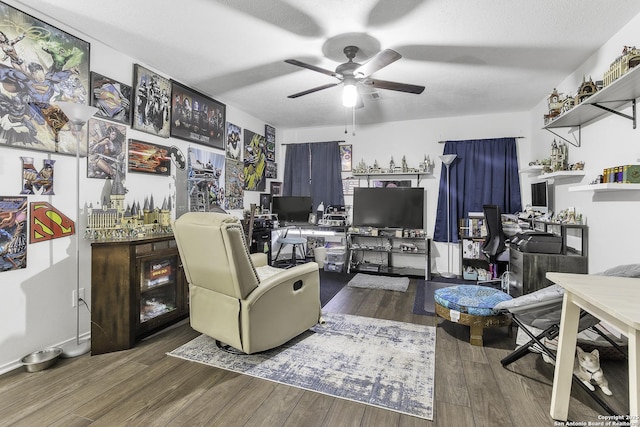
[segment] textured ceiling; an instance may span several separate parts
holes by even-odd
[[[636,0],[471,0],[465,1],[431,0],[111,0],[22,0],[17,2],[69,26],[104,43],[166,75],[276,126],[295,127],[343,125],[350,115],[341,105],[341,85],[290,100],[287,95],[337,81],[333,77],[285,63],[284,59],[295,59],[331,70],[346,60],[341,50],[347,45],[357,45],[363,51],[355,60],[362,63],[381,49],[394,49],[404,57],[374,74],[373,78],[426,86],[426,91],[418,95],[378,89],[373,97],[369,87],[361,87],[365,106],[356,110],[357,123],[367,123],[530,110],[634,16],[640,13],[640,2]]]

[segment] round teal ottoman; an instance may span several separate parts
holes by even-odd
[[[510,324],[510,319],[507,315],[501,314],[493,308],[500,302],[513,299],[509,295],[501,291],[487,286],[471,285],[454,285],[454,286],[438,289],[434,292],[435,310],[437,315],[445,319],[470,327],[470,344],[483,346],[483,329],[489,327],[506,326]]]

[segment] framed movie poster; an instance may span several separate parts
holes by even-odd
[[[352,144],[342,145],[339,146],[341,162],[341,172],[348,172],[352,170]]]
[[[57,106],[57,102],[64,100],[88,105],[90,58],[90,44],[0,1],[0,14],[2,21],[0,28],[0,43],[2,47],[2,59],[0,68],[0,117],[12,117],[11,121],[0,127],[0,145],[21,149],[29,149],[75,155],[79,144],[81,156],[86,156],[86,132],[74,133],[65,125],[67,118]],[[60,130],[58,142],[53,129]]]
[[[124,84],[95,72],[91,72],[91,105],[99,109],[95,115],[96,117],[105,119],[128,125],[131,124],[131,101],[132,87],[128,85]]]
[[[128,172],[138,172],[166,176],[170,175],[171,167],[171,160],[170,151],[168,147],[136,140],[129,138],[128,149]]]
[[[225,149],[225,138],[226,106],[219,102],[203,94],[190,89],[172,79],[172,111],[170,131],[171,136],[216,148]]]
[[[169,79],[165,78],[154,72],[138,64],[134,64],[134,95],[135,101],[132,128],[138,130],[163,137],[168,138],[170,134],[170,123],[171,87]]]

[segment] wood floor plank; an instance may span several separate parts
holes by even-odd
[[[289,386],[277,384],[273,390],[260,405],[249,419],[244,425],[244,427],[279,426],[284,424],[288,418],[292,410],[298,403],[304,393],[301,389]]]
[[[305,391],[283,424],[286,427],[296,427],[300,426],[313,427],[322,426],[332,404],[335,398],[323,394],[307,391]]]
[[[473,410],[475,426],[480,427],[484,426],[491,427],[508,427],[513,426],[513,422],[504,404],[504,397],[501,392],[496,380],[487,364],[469,361],[463,359],[462,362],[471,401],[471,406]]]

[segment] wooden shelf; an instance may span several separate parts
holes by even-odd
[[[608,113],[607,111],[598,107],[598,105],[606,103],[606,107],[612,109],[616,109],[640,97],[640,67],[636,67],[610,84],[571,109],[560,115],[552,121],[544,126],[545,129],[559,128],[564,127],[576,127],[589,122]]]
[[[618,191],[640,191],[640,184],[634,184],[612,183],[603,183],[601,184],[593,184],[581,186],[570,187],[568,191],[572,192],[591,191],[595,192]]]
[[[519,173],[536,174],[541,174],[544,167],[541,165],[534,165],[526,168],[520,169]]]

